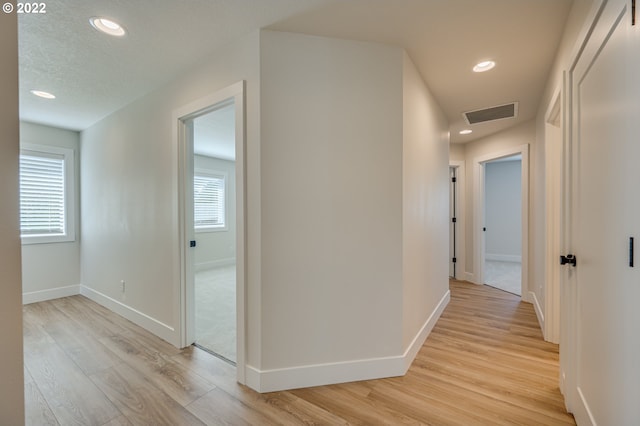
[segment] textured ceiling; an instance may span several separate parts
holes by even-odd
[[[572,0],[185,0],[181,1],[169,0],[57,0],[47,3],[47,15],[19,15],[21,119],[66,128],[81,130],[164,83],[195,64],[224,44],[257,29],[262,28],[393,44],[406,48],[451,123],[451,141],[465,142],[534,118]],[[457,132],[464,127],[462,112],[514,102],[519,101],[519,118],[473,125],[473,135],[461,136]],[[129,31],[125,38],[106,37],[89,26],[88,19],[97,15],[110,17],[122,23]],[[488,73],[474,74],[470,69],[476,62],[489,58],[497,61],[497,67]],[[57,94],[57,99],[50,101],[37,98],[28,93],[33,88]]]
[[[173,78],[182,71],[202,61],[203,56],[211,54],[219,47],[250,32],[321,4],[329,0],[105,0],[56,0],[47,3],[46,15],[19,14],[20,97],[20,119],[77,130],[81,130]],[[109,37],[90,27],[89,19],[94,16],[109,17],[122,24],[128,32],[124,38]],[[58,96],[53,102],[37,98],[28,92],[33,89],[48,91]]]

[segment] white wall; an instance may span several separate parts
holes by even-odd
[[[449,143],[448,122],[408,55],[405,52],[403,70],[403,297],[403,350],[409,350],[414,339],[420,335],[414,347],[419,347],[438,317],[433,313],[442,311],[448,300],[448,250],[443,249],[449,242]]]
[[[0,192],[3,198],[0,209],[0,281],[0,368],[0,425],[24,425],[24,386],[21,283],[21,246],[19,233],[19,137],[18,98],[18,51],[17,14],[0,14],[0,94],[0,171]]]
[[[430,328],[448,299],[447,252],[439,250],[447,245],[448,189],[448,124],[403,49],[376,44],[263,31],[261,47],[262,126],[263,322],[263,362],[260,376],[266,390],[404,374]]]
[[[259,204],[259,180],[255,173],[259,159],[259,113],[257,104],[259,97],[258,32],[221,49],[201,64],[168,84],[116,112],[81,133],[81,160],[82,236],[81,255],[83,292],[179,346],[180,281],[179,266],[177,166],[179,150],[174,141],[172,115],[175,110],[242,80],[246,80],[248,190],[247,197],[249,233],[259,241]],[[249,329],[249,362],[257,361],[253,349],[258,347],[259,318],[254,318],[252,307],[260,304],[260,297],[253,280],[249,286]],[[250,276],[259,278],[259,262],[248,265],[258,272]],[[121,291],[121,279],[126,281],[126,294]],[[256,246],[251,239],[249,250]]]
[[[196,171],[201,170],[212,172],[223,172],[226,176],[226,222],[227,226],[225,230],[205,231],[196,231],[197,246],[194,253],[195,263],[196,270],[203,270],[225,265],[235,264],[236,258],[236,206],[235,202],[236,190],[235,162],[206,156],[194,155],[194,166]]]
[[[262,218],[263,370],[387,357],[400,354],[402,310],[402,77],[403,51],[395,47],[302,35],[264,31],[261,38]]]
[[[522,214],[521,201],[521,170],[522,164],[521,160],[490,162],[485,165],[485,225],[487,229],[485,236],[485,259],[490,260],[518,261],[522,253],[521,218]]]
[[[465,145],[463,144],[450,144],[449,155],[449,160],[452,161],[464,161],[465,159]]]
[[[465,144],[465,162],[466,188],[474,188],[474,182],[477,177],[474,172],[474,162],[477,158],[523,145],[531,145],[531,151],[535,151],[535,142],[536,132],[535,121],[532,120],[496,134]],[[473,269],[474,261],[474,220],[476,208],[473,191],[469,190],[465,194],[465,217],[467,218],[465,226],[465,271],[468,280],[472,280],[471,275],[475,273]],[[529,228],[529,245],[531,246],[538,237],[531,232],[532,226],[530,219]],[[530,216],[538,213],[539,206],[532,202],[529,211]],[[530,170],[534,170],[535,164],[534,155],[530,155]],[[532,267],[529,266],[530,276]],[[530,266],[532,260],[530,255]]]
[[[403,374],[415,352],[405,352],[409,341],[418,349],[428,320],[435,321],[447,295],[446,249],[439,256],[436,247],[447,247],[447,124],[401,48],[374,44],[265,31],[223,48],[210,60],[170,84],[142,98],[82,132],[82,281],[85,293],[176,344],[179,307],[179,278],[177,202],[177,147],[173,145],[171,112],[239,80],[246,80],[247,114],[246,168],[247,190],[247,379],[249,386],[262,391]],[[416,232],[430,240],[403,243],[404,232]],[[127,293],[121,293],[120,279],[127,281]],[[420,158],[403,157],[404,149]],[[410,261],[402,261],[405,250]]]
[[[23,303],[30,303],[79,293],[80,280],[80,214],[79,179],[80,173],[79,154],[79,132],[67,130],[26,122],[20,122],[20,144],[27,143],[73,149],[74,155],[76,172],[74,185],[75,191],[75,219],[76,239],[72,242],[37,244],[26,244],[22,246],[22,259]]]

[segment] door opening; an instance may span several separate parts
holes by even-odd
[[[245,268],[246,260],[244,196],[245,192],[244,151],[244,83],[240,82],[182,108],[174,113],[179,151],[179,201],[181,280],[181,342],[184,347],[194,344],[237,366],[237,381],[245,383]]]
[[[235,364],[236,356],[236,225],[235,217],[236,189],[235,170],[236,166],[235,143],[235,106],[233,98],[214,105],[214,109],[192,119],[188,125],[193,126],[193,188],[194,234],[196,245],[193,249],[194,254],[195,344],[221,358]]]
[[[474,282],[480,284],[488,283],[486,273],[490,281],[495,281],[489,268],[493,266],[519,266],[519,289],[516,285],[507,290],[521,296],[524,301],[531,302],[531,296],[528,290],[528,259],[529,165],[529,145],[521,145],[483,156],[474,159],[474,212],[473,254]],[[516,209],[520,212],[519,219],[510,218],[517,226],[512,223],[509,227],[510,232],[519,234],[519,250],[513,248],[514,240],[499,240],[505,236],[506,224],[499,215],[494,217],[491,209],[495,210],[494,205],[488,205],[487,199],[492,197],[491,192],[501,191],[500,186],[506,183],[500,173],[492,174],[492,168],[506,168],[510,166],[493,166],[491,164],[512,163],[518,164],[520,174],[518,181],[520,189],[519,195],[511,195],[511,203],[519,205],[509,209]],[[496,265],[489,265],[486,261],[503,262]],[[499,182],[492,191],[492,179]],[[489,179],[485,178],[489,169]],[[488,185],[490,194],[486,195]],[[512,270],[509,275],[515,275]],[[517,265],[508,265],[513,262]]]
[[[485,236],[484,241],[484,284],[521,296],[522,254],[521,210],[522,204],[521,186],[522,164],[522,158],[520,154],[486,162],[484,166],[484,222],[483,231]]]

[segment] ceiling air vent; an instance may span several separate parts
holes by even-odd
[[[518,102],[507,104],[474,111],[465,112],[462,114],[467,124],[473,124],[504,119],[513,118],[517,117],[518,107]]]

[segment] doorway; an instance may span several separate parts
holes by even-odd
[[[521,296],[522,254],[522,229],[521,218],[522,196],[521,192],[522,156],[518,154],[486,162],[484,168],[484,215],[485,219],[483,230],[485,236],[484,243],[484,284]]]
[[[244,125],[244,82],[240,82],[182,108],[174,113],[180,160],[178,177],[179,189],[180,253],[181,263],[181,342],[184,347],[194,344],[237,366],[237,381],[245,383],[245,246],[245,232]]]
[[[187,126],[193,126],[193,189],[194,233],[196,244],[193,248],[194,256],[195,344],[205,350],[225,360],[235,364],[236,358],[236,237],[235,205],[236,201],[235,156],[235,104],[233,99],[228,99],[213,106],[212,110],[187,121]]]
[[[528,291],[528,232],[529,226],[528,222],[529,204],[529,145],[520,145],[475,158],[474,163],[474,184],[473,199],[474,211],[473,254],[474,282],[480,284],[488,283],[485,277],[487,272],[486,258],[489,253],[489,261],[512,262],[519,261],[520,288],[511,291],[521,296],[523,301],[531,302],[531,296]],[[519,209],[520,213],[519,230],[520,237],[519,242],[520,250],[518,254],[496,252],[492,254],[493,247],[490,240],[487,253],[487,237],[489,233],[503,232],[504,224],[500,222],[486,222],[486,204],[485,188],[486,184],[485,177],[487,166],[491,168],[490,163],[506,163],[519,160],[520,166],[520,186]],[[492,279],[490,274],[488,279]]]

